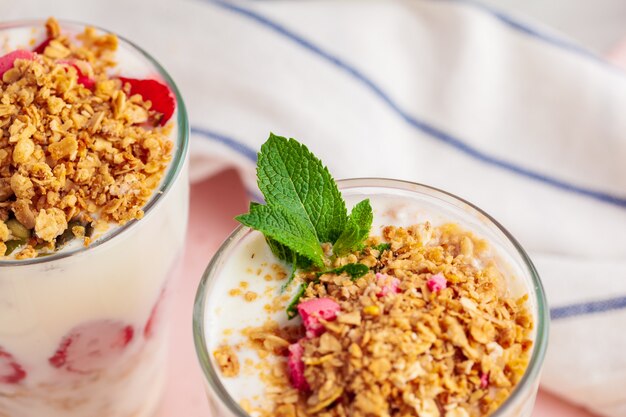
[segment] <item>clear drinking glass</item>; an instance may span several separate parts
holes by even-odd
[[[515,238],[496,221],[477,207],[449,193],[419,184],[395,180],[365,178],[338,181],[339,187],[349,206],[365,198],[369,198],[375,210],[374,223],[384,224],[409,225],[419,221],[454,222],[488,240],[502,264],[514,277],[509,283],[512,293],[528,293],[530,309],[536,322],[533,331],[534,345],[528,367],[523,377],[511,395],[492,416],[497,417],[530,417],[539,385],[539,379],[547,343],[549,319],[548,310],[543,288],[536,270],[525,252]],[[218,335],[209,327],[216,322],[210,318],[216,309],[225,309],[222,305],[215,307],[222,300],[213,300],[217,281],[224,279],[237,283],[240,277],[222,276],[226,260],[231,257],[252,233],[259,233],[241,225],[226,240],[210,262],[201,280],[195,302],[193,327],[197,355],[206,378],[205,383],[212,415],[227,417],[247,417],[248,415],[230,394],[223,382],[211,351],[220,343]],[[378,218],[384,213],[392,213],[393,220]],[[236,311],[225,311],[226,315],[238,315]],[[385,207],[385,211],[376,208]]]
[[[186,112],[181,96],[169,75],[150,55],[129,41],[119,37],[117,72],[128,77],[161,79],[176,95],[177,109],[170,123],[176,123],[170,136],[174,144],[172,159],[162,182],[147,205],[143,219],[125,224],[89,246],[61,252],[49,256],[19,261],[0,261],[0,417],[146,417],[152,415],[158,406],[165,380],[168,338],[167,308],[170,282],[181,259],[188,215],[188,149],[189,131]],[[0,38],[8,50],[27,45],[30,38],[45,39],[43,20],[0,24]],[[85,24],[60,22],[63,33],[76,34],[82,32]]]

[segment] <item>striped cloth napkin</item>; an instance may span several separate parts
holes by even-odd
[[[182,88],[192,123],[192,177],[196,182],[227,167],[238,167],[251,196],[257,195],[254,174],[256,152],[270,131],[302,140],[327,163],[336,177],[383,176],[420,182],[450,191],[477,204],[502,222],[524,245],[535,262],[547,288],[553,321],[551,340],[542,382],[545,388],[605,416],[626,417],[626,195],[626,78],[624,73],[559,36],[470,1],[454,0],[407,0],[355,2],[319,1],[294,2],[197,0],[93,1],[80,4],[69,0],[35,3],[0,0],[4,19],[51,15],[92,22],[119,32],[144,47],[166,66]]]

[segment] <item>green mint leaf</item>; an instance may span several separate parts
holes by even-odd
[[[292,299],[286,310],[287,316],[290,320],[297,316],[298,312],[297,307],[308,286],[308,283],[303,283],[299,286],[298,290]]]
[[[351,263],[337,268],[316,273],[318,278],[325,274],[333,273],[338,275],[344,273],[346,273],[352,277],[350,278],[354,281],[359,278],[363,276],[369,272],[369,267],[363,264],[359,263]]]
[[[8,256],[13,252],[20,246],[26,244],[26,240],[24,239],[14,239],[5,242],[6,248],[4,255],[4,256]]]
[[[266,237],[266,241],[272,252],[277,258],[286,262],[296,265],[297,269],[306,269],[310,268],[312,264],[310,260],[295,253],[288,247],[282,244],[277,241],[270,238]]]
[[[343,231],[347,220],[347,213],[344,201],[335,182],[325,166],[306,147],[295,140],[270,134],[269,138],[262,146],[258,156],[257,171],[258,184],[269,206],[280,206],[286,211],[309,222],[316,234],[317,238],[320,243],[335,241]]]
[[[295,278],[297,269],[297,267],[295,261],[292,265],[292,267],[291,272],[287,280],[281,285],[280,292],[282,294],[286,291],[288,287]]]
[[[343,232],[333,246],[333,255],[340,256],[350,251],[355,243],[359,242],[359,234],[360,230],[357,224],[351,221],[348,221],[345,228]]]
[[[391,244],[389,243],[380,243],[382,244],[375,245],[370,248],[377,250],[382,253],[383,252],[386,250],[390,250],[391,248]]]
[[[336,255],[341,255],[358,248],[368,236],[370,231],[373,219],[373,211],[368,198],[354,206],[349,217],[344,230],[333,246],[333,253]]]
[[[245,225],[261,232],[268,238],[288,247],[297,254],[308,259],[315,265],[319,267],[323,267],[324,254],[315,234],[315,232],[305,220],[289,212],[279,206],[253,205],[249,213],[237,216],[236,220]]]
[[[343,273],[350,275],[353,281],[363,276],[369,272],[369,267],[363,264],[359,263],[351,263],[340,267],[326,271],[318,272],[317,275],[318,279],[322,275],[331,273],[339,275]]]
[[[296,256],[293,251],[286,246],[282,244],[277,241],[266,236],[266,241],[271,251],[277,258],[286,262],[294,262],[294,256]]]

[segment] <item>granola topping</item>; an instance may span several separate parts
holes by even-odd
[[[243,330],[244,342],[234,346],[223,344],[214,353],[224,377],[234,377],[248,368],[255,368],[264,384],[267,404],[251,399],[240,402],[247,412],[262,416],[293,417],[297,416],[342,417],[346,416],[363,417],[383,416],[474,417],[490,415],[508,397],[525,372],[532,346],[533,317],[527,302],[527,296],[513,297],[507,283],[510,278],[494,258],[487,242],[454,224],[445,224],[435,227],[425,222],[407,228],[385,226],[381,237],[369,237],[366,249],[333,259],[333,268],[357,262],[367,265],[370,272],[355,280],[350,275],[312,271],[299,273],[293,285],[304,283],[307,287],[298,307],[303,324],[283,327],[272,321]],[[238,352],[245,348],[256,351],[261,362],[238,369]],[[375,247],[384,241],[390,244],[388,249],[379,250]]]
[[[112,76],[118,40],[115,35],[99,33],[90,26],[74,37],[62,32],[56,20],[50,18],[46,24],[48,39],[33,52],[17,50],[1,58],[3,72],[0,76],[0,257],[10,255],[8,248],[16,249],[15,259],[23,259],[57,249],[71,238],[82,239],[87,246],[95,236],[89,236],[96,226],[101,234],[108,225],[125,223],[143,216],[143,207],[152,196],[171,158],[173,143],[168,137],[172,126],[156,126],[166,121],[163,114],[155,110],[151,101],[140,94],[131,94],[133,80]],[[26,235],[17,233],[16,227],[27,231]],[[18,223],[12,228],[8,221]]]

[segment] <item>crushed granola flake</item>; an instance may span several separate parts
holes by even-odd
[[[214,352],[214,357],[223,375],[229,377],[233,377],[239,375],[240,367],[239,361],[237,356],[232,347],[227,345],[219,348]]]

